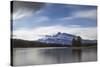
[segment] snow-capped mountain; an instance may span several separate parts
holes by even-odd
[[[50,43],[61,44],[71,44],[72,42],[73,37],[75,37],[75,35],[68,34],[66,33],[62,33],[58,32],[57,34],[53,35],[47,35],[43,38],[38,40],[38,41],[46,43]]]
[[[70,34],[58,32],[59,33],[57,33],[54,35],[46,35],[45,37],[38,40],[39,42],[50,43],[58,44],[67,45],[71,45],[72,43],[72,39],[76,37],[77,37],[77,36]],[[83,40],[82,38],[82,43],[96,43],[96,40]]]

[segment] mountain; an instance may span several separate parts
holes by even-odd
[[[57,33],[53,35],[46,35],[45,37],[38,40],[39,42],[48,43],[57,44],[68,45],[72,45],[72,39],[76,37],[78,36],[76,36],[71,34],[58,32],[59,33]],[[98,41],[94,40],[87,40],[81,39],[81,40],[83,44],[88,43],[96,43]]]
[[[75,35],[64,33],[58,32],[57,34],[53,35],[47,35],[43,38],[38,40],[40,42],[49,43],[62,44],[63,45],[68,44],[68,45],[72,43],[72,41],[73,37],[77,37]]]

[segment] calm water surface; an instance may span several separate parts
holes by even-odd
[[[19,65],[17,66],[21,65],[19,66],[28,65],[36,65],[45,64],[49,64],[64,63],[78,62],[91,61],[96,61],[97,59],[97,49],[95,48],[87,48],[77,49],[73,49],[65,47],[60,47],[62,48],[56,47],[58,48],[54,47],[56,48],[50,47],[48,48],[13,48],[13,63],[15,66]]]

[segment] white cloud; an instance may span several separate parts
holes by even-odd
[[[33,20],[33,22],[37,23],[40,22],[45,22],[49,20],[50,19],[46,16],[38,16],[37,13],[38,12],[36,12],[32,10],[33,11],[29,10],[31,11],[27,10],[23,10],[21,9],[13,13],[13,20],[16,20],[23,19],[23,18],[32,16]]]
[[[43,27],[31,29],[22,29],[14,31],[13,32],[14,37],[12,38],[15,38],[27,40],[36,40],[43,37],[40,35],[50,35],[54,34],[58,32],[63,32],[72,34],[80,36],[84,39],[91,39],[92,40],[97,39],[97,31],[96,27],[90,27],[86,28],[74,27],[70,26],[72,27],[68,27],[56,26],[52,26],[48,27]]]
[[[61,18],[61,20],[71,20],[76,18],[80,18],[91,19],[96,19],[97,17],[97,10],[82,10],[84,11],[79,11],[72,13],[72,15],[68,17]]]
[[[18,31],[14,31],[13,34],[13,38],[21,39],[26,40],[36,40],[42,37],[37,34],[33,34],[35,33],[31,30],[16,30]]]
[[[31,16],[33,11],[25,10],[23,9],[21,9],[13,13],[13,18],[11,19],[16,20],[21,19],[25,17]]]
[[[84,10],[86,11],[82,10],[84,11],[80,11],[76,13],[75,13],[74,17],[78,18],[76,17],[80,18],[84,18],[91,19],[96,19],[97,17],[97,11],[95,10]]]

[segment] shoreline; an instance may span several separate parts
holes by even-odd
[[[80,47],[12,47],[15,48],[46,48],[50,49],[55,48],[67,48],[76,49],[89,48],[97,48],[97,46],[91,46],[85,47],[87,46],[84,46]]]

